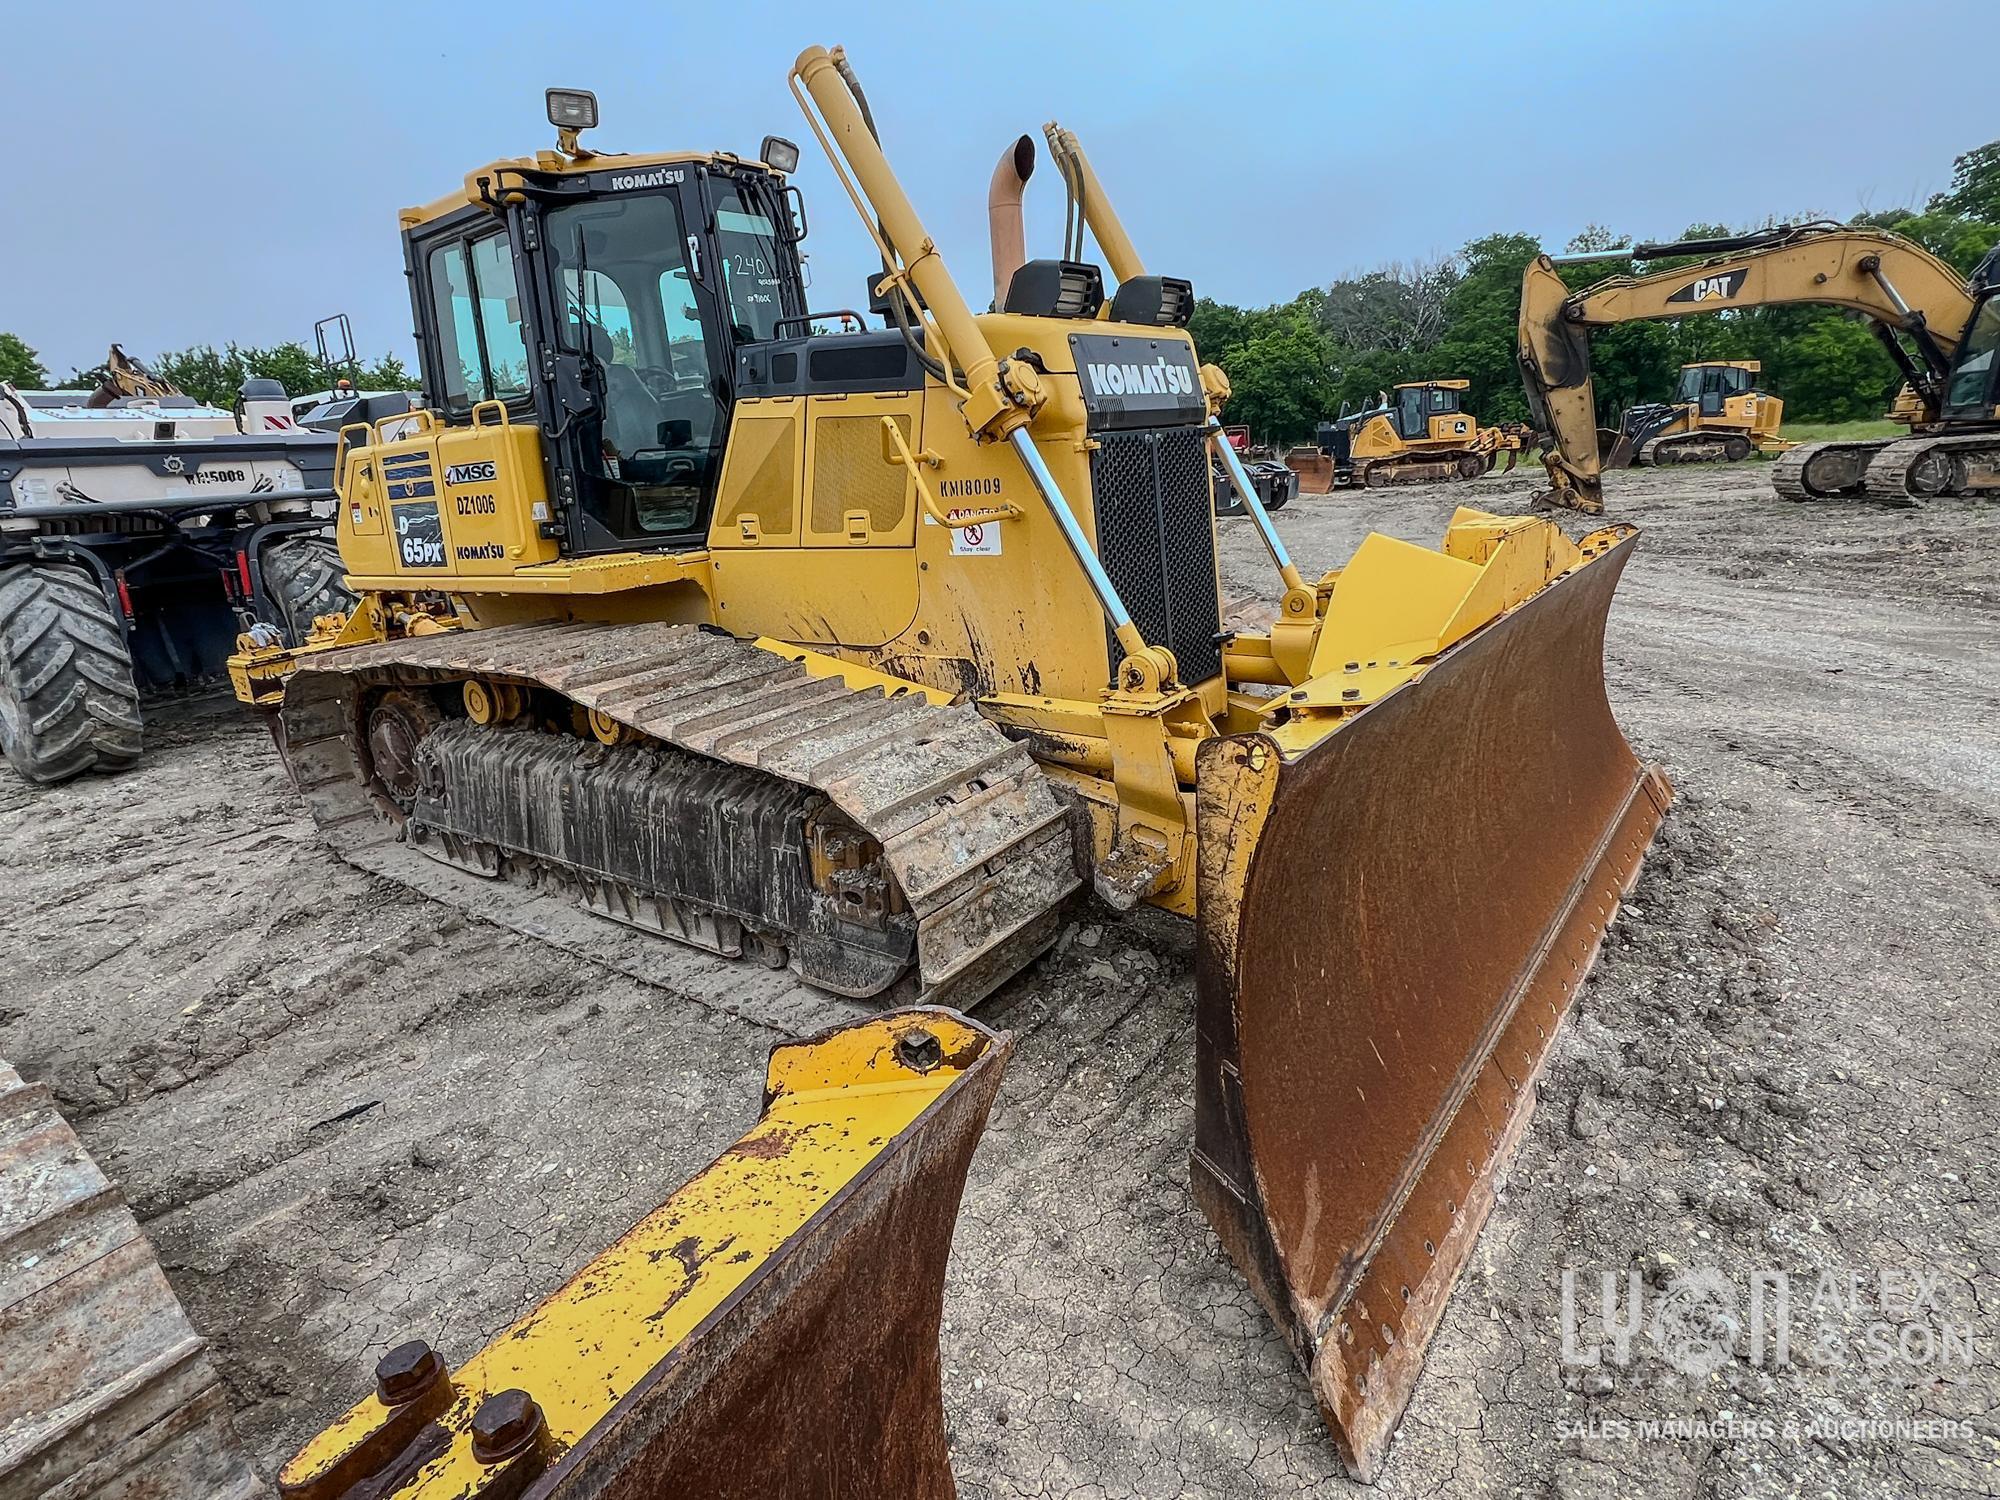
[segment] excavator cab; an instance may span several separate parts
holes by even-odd
[[[470,430],[524,422],[545,432],[546,501],[537,520],[539,537],[567,556],[698,546],[713,508],[741,353],[804,315],[804,280],[797,246],[803,229],[782,175],[768,162],[725,155],[603,156],[580,150],[495,163],[471,175],[467,192],[403,214],[404,241],[427,404],[444,426]],[[550,90],[551,116],[583,109],[594,123],[596,102],[580,91]],[[797,148],[771,137],[762,153],[795,164]],[[461,476],[493,462],[499,458],[468,455]],[[426,475],[401,498],[425,499]]]
[[[1985,291],[1958,349],[1946,386],[1941,415],[1947,420],[1988,421],[2000,415],[2000,387],[1996,387],[1996,350],[2000,350],[2000,289]]]

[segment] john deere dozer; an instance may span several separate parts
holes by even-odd
[[[1303,1361],[1350,1465],[1374,1471],[1532,1100],[1534,1074],[1670,795],[1618,733],[1601,680],[1604,619],[1636,534],[1618,526],[1572,541],[1547,520],[1457,513],[1439,551],[1370,535],[1343,569],[1309,580],[1288,555],[1215,417],[1228,388],[1185,333],[1190,284],[1145,270],[1073,136],[1048,130],[1112,276],[1076,257],[1015,265],[997,312],[974,315],[887,163],[844,54],[809,48],[791,86],[880,253],[888,329],[818,334],[800,271],[794,146],[770,137],[755,160],[720,154],[601,155],[578,144],[595,99],[551,92],[559,149],[491,164],[403,222],[429,410],[410,435],[350,429],[337,468],[341,549],[359,606],[303,650],[249,648],[231,664],[243,697],[274,712],[288,764],[328,839],[353,862],[538,931],[581,907],[663,936],[793,969],[806,983],[847,996],[970,1007],[1045,949],[1081,880],[1121,910],[1143,901],[1195,919],[1200,955],[1195,1183],[1210,1219]],[[1226,633],[1220,615],[1210,457],[1231,474],[1283,596],[1270,631]]]
[[[1898,366],[1918,404],[1909,437],[1810,443],[1789,448],[1773,467],[1773,485],[1784,499],[1860,498],[1901,504],[2000,488],[2000,389],[1994,354],[2000,342],[2000,255],[1989,255],[1968,284],[1954,269],[1919,246],[1887,231],[1808,223],[1732,237],[1650,245],[1603,253],[1632,261],[1700,255],[1700,264],[1643,276],[1617,275],[1575,293],[1560,279],[1557,257],[1540,256],[1524,272],[1519,327],[1519,356],[1533,419],[1554,438],[1543,458],[1552,486],[1541,498],[1549,504],[1602,513],[1601,477],[1607,448],[1597,427],[1588,340],[1592,328],[1770,305],[1819,304],[1844,308],[1866,319]],[[1605,258],[1594,254],[1559,258],[1563,263]]]
[[[1474,479],[1492,470],[1503,453],[1510,473],[1522,451],[1536,447],[1535,434],[1518,424],[1484,426],[1462,406],[1470,381],[1455,379],[1404,383],[1383,394],[1376,406],[1319,424],[1316,449],[1295,450],[1286,460],[1300,475],[1304,493],[1325,493],[1337,488]]]

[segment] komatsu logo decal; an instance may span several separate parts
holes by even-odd
[[[685,171],[681,169],[658,168],[649,171],[611,174],[608,180],[608,187],[614,191],[623,191],[662,187],[685,182]]]
[[[1191,370],[1161,358],[1146,364],[1091,363],[1084,367],[1096,395],[1159,395],[1192,394],[1196,388]]]
[[[1732,300],[1738,295],[1747,277],[1747,268],[1698,278],[1669,295],[1665,300],[1674,303],[1700,303],[1718,300]]]
[[[1121,335],[1073,334],[1069,340],[1091,428],[1155,428],[1200,423],[1207,417],[1206,401],[1191,346],[1181,340]]]
[[[491,461],[480,461],[447,466],[445,480],[447,485],[454,485],[494,482],[497,472],[495,463]]]

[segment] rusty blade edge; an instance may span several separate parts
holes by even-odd
[[[988,1039],[985,1052],[771,1255],[771,1270],[735,1289],[527,1491],[523,1500],[582,1500],[596,1496],[680,1493],[727,1496],[828,1493],[828,1464],[842,1454],[868,1471],[847,1476],[857,1493],[884,1480],[912,1500],[950,1500],[955,1493],[945,1441],[938,1343],[949,1245],[966,1177],[1012,1051],[1012,1038],[947,1010]],[[860,1393],[872,1403],[857,1410],[850,1361],[856,1343],[819,1324],[810,1340],[755,1358],[755,1347],[824,1273],[850,1321],[899,1326],[914,1342],[896,1369],[868,1371]],[[819,1390],[825,1409],[803,1414],[786,1406],[768,1413],[757,1443],[745,1447],[742,1431],[691,1432],[683,1416],[716,1389],[738,1395],[763,1366],[782,1358],[788,1387]],[[918,1228],[931,1230],[936,1243],[918,1245],[922,1285],[885,1276],[881,1264],[839,1267],[846,1244],[881,1227],[910,1204],[930,1211]],[[713,1464],[696,1475],[677,1462],[691,1453]],[[829,1442],[828,1431],[853,1441]],[[787,1446],[787,1425],[799,1441]],[[836,1367],[850,1383],[836,1384]]]

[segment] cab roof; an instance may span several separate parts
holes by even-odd
[[[643,171],[662,166],[726,164],[777,174],[762,162],[722,152],[604,153],[583,150],[572,156],[551,148],[528,156],[495,160],[467,174],[460,189],[424,205],[399,210],[399,226],[406,231],[488,201],[487,192],[499,197],[509,176],[542,175],[577,175],[600,171]]]
[[[1761,362],[1757,360],[1702,360],[1683,364],[1682,369],[1730,368],[1741,369],[1754,373],[1761,373]]]
[[[1434,380],[1402,382],[1396,385],[1394,389],[1416,388],[1420,389],[1437,388],[1456,390],[1469,390],[1470,382],[1466,379],[1439,379]]]

